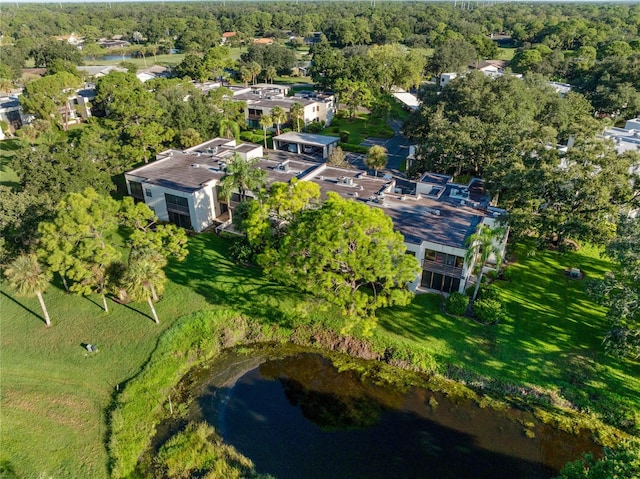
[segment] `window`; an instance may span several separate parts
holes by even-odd
[[[422,276],[420,283],[422,287],[435,290],[449,293],[459,291],[460,279],[453,277],[430,271],[424,270]]]
[[[169,221],[174,224],[180,227],[187,229],[193,229],[191,221],[189,215],[185,215],[177,213],[172,211],[168,211]]]
[[[169,220],[172,223],[180,227],[187,229],[193,229],[189,211],[189,205],[188,198],[176,196],[169,194],[165,194],[165,200],[167,208]]]
[[[149,189],[145,189],[145,193],[147,197],[152,197],[152,191]]]
[[[188,199],[183,197],[179,197],[174,195],[169,194],[165,194],[165,198],[167,209],[166,210],[189,215],[189,206]]]
[[[131,194],[132,197],[140,199],[143,199],[143,190],[142,186],[140,182],[130,181],[129,183]]]

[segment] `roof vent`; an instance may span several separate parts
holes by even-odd
[[[190,165],[191,167],[195,168],[199,168],[200,166],[200,164],[196,163],[194,163]]]

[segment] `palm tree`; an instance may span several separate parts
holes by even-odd
[[[503,249],[500,244],[504,238],[505,232],[505,228],[497,228],[493,229],[487,226],[483,225],[477,232],[471,235],[466,239],[465,244],[469,248],[465,257],[465,262],[470,263],[472,260],[478,266],[479,271],[473,295],[469,304],[473,304],[477,296],[484,272],[484,266],[488,259],[493,255],[495,256],[497,268],[499,268],[503,260]]]
[[[162,268],[166,264],[166,260],[162,261],[160,255],[143,254],[139,254],[130,259],[129,265],[122,279],[122,284],[130,298],[134,301],[147,301],[153,315],[155,323],[159,324],[159,320],[153,302],[158,300],[158,293],[162,292],[166,278],[165,274]]]
[[[252,76],[252,80],[254,85],[256,84],[258,75],[259,75],[262,70],[262,66],[258,63],[254,61],[252,61],[248,66]]]
[[[271,115],[273,119],[274,123],[276,123],[277,129],[277,135],[280,135],[280,125],[286,121],[287,117],[285,110],[282,107],[276,106],[271,110]]]
[[[248,82],[253,78],[253,74],[250,68],[244,66],[239,69],[241,80],[245,83],[245,87],[248,87]]]
[[[223,117],[220,121],[219,126],[219,135],[226,138],[233,138],[237,141],[239,140],[240,132],[240,126],[237,121],[227,117]]]
[[[378,145],[373,145],[369,150],[366,155],[365,159],[365,163],[369,168],[373,168],[375,171],[375,176],[378,177],[378,169],[386,166],[387,162],[387,152],[386,148]]]
[[[9,281],[9,285],[15,290],[18,295],[29,296],[37,296],[42,309],[46,326],[49,327],[51,323],[42,294],[49,284],[51,277],[50,272],[43,269],[35,254],[24,254],[17,257],[9,266],[6,270],[5,274]]]
[[[273,85],[273,80],[276,75],[277,75],[277,71],[275,67],[273,66],[267,66],[265,70],[265,75],[267,80],[269,80]]]
[[[222,197],[229,198],[234,190],[238,190],[241,200],[246,199],[246,192],[250,190],[257,190],[263,187],[266,181],[266,172],[256,167],[259,159],[245,160],[236,153],[227,168],[226,174],[222,179],[220,183]]]
[[[262,126],[264,134],[264,148],[267,149],[267,129],[271,127],[273,124],[273,118],[269,115],[262,115],[259,120],[260,126]]]
[[[304,106],[297,102],[296,102],[291,105],[290,109],[290,113],[291,119],[296,121],[296,126],[297,132],[300,132],[300,120],[304,120]]]

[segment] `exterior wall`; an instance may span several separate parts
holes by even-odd
[[[180,197],[187,198],[189,206],[189,213],[191,220],[192,226],[195,232],[201,232],[212,224],[214,220],[220,213],[220,208],[217,199],[217,192],[214,184],[208,184],[201,189],[191,193],[182,192],[153,184],[145,182],[144,179],[126,173],[125,177],[127,184],[128,193],[131,195],[130,181],[136,181],[142,184],[144,196],[144,202],[153,210],[160,221],[169,222],[169,215],[166,204],[165,197],[165,193]]]
[[[424,269],[423,265],[425,260],[425,250],[432,250],[437,252],[461,257],[465,257],[467,249],[452,247],[436,243],[424,241],[419,245],[411,243],[405,243],[407,250],[415,253],[415,257],[420,263],[421,269],[414,281],[409,285],[409,289],[415,292],[420,285],[423,271]],[[471,269],[465,260],[465,262],[461,272],[460,281],[459,292],[464,292],[469,278]]]

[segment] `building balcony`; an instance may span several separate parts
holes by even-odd
[[[462,278],[463,269],[462,267],[458,267],[451,265],[446,265],[446,264],[429,259],[424,259],[422,265],[422,269],[425,270],[457,278]]]

